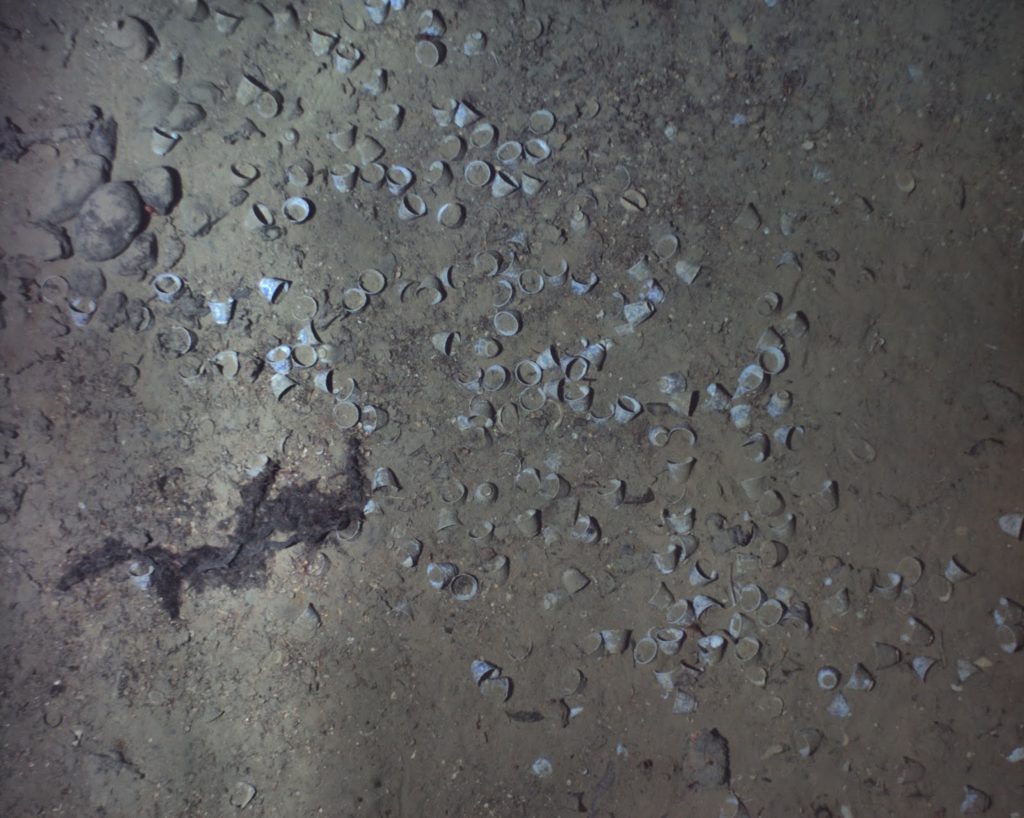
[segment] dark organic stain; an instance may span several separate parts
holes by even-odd
[[[507,716],[510,720],[522,723],[535,723],[543,721],[544,717],[540,712],[534,711],[511,711],[506,713]]]
[[[247,588],[265,584],[269,572],[267,563],[272,553],[304,542],[311,545],[320,543],[332,532],[346,528],[360,517],[367,493],[360,454],[354,442],[347,451],[345,468],[327,483],[337,487],[332,490],[319,490],[315,479],[304,484],[283,487],[271,498],[271,493],[280,469],[279,463],[270,462],[263,472],[240,489],[241,502],[234,519],[234,529],[228,545],[223,547],[204,545],[178,555],[161,546],[135,547],[115,538],[107,538],[101,546],[75,560],[56,583],[59,590],[66,591],[83,581],[130,560],[150,559],[154,567],[150,583],[170,617],[176,619],[180,616],[181,594],[185,582],[198,593],[212,587]],[[284,539],[271,539],[276,535],[283,535]]]

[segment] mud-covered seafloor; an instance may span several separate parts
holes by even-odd
[[[1022,10],[1013,2],[446,3],[409,5],[374,23],[387,4],[297,2],[291,7],[226,0],[211,10],[195,3],[7,4],[1,14],[0,404],[0,813],[7,816],[484,816],[929,816],[1024,812],[1024,653],[1014,653],[1024,593],[1018,516],[1024,509]],[[281,343],[319,359],[276,401],[266,353]],[[427,565],[452,563],[479,582],[477,596],[430,587]],[[401,165],[414,175],[400,218],[400,197],[365,180]],[[464,175],[471,160],[488,162],[499,186],[472,187]],[[183,281],[178,300],[158,300],[152,279],[168,271]],[[290,195],[308,199],[312,218],[294,224],[281,209]],[[268,276],[291,282],[270,304],[258,286]],[[230,322],[215,324],[209,303],[234,298]],[[838,671],[837,688],[818,686],[825,667]],[[698,595],[718,603],[695,615]]]

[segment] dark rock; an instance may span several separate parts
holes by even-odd
[[[110,161],[114,159],[116,151],[118,130],[116,121],[111,116],[99,120],[94,124],[88,138],[88,146],[93,153]]]
[[[89,261],[102,261],[116,257],[126,249],[140,230],[143,220],[142,201],[134,187],[125,182],[113,182],[102,185],[90,195],[81,208],[73,229],[74,249]]]
[[[230,206],[235,207],[239,206],[247,200],[249,196],[248,191],[241,189],[236,189],[229,195],[228,202]]]
[[[690,736],[688,749],[684,764],[688,786],[692,788],[714,788],[728,786],[730,776],[728,741],[715,729],[698,731]]]
[[[94,268],[77,268],[67,275],[69,294],[96,300],[102,296],[106,289],[106,280],[101,270]]]
[[[166,167],[158,166],[147,169],[141,174],[136,182],[136,188],[143,201],[156,212],[161,215],[167,215],[173,207],[178,196],[179,186],[175,170]]]
[[[37,217],[56,224],[63,222],[75,216],[89,195],[109,179],[109,162],[101,156],[91,155],[80,159],[73,159],[61,165],[52,179],[40,196],[41,209]]]
[[[150,232],[144,232],[137,237],[119,259],[115,271],[118,275],[126,277],[141,277],[153,269],[156,263],[157,255],[157,245],[156,236]]]

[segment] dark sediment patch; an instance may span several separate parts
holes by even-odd
[[[352,445],[347,453],[345,468],[324,482],[329,488],[318,487],[318,481],[314,480],[273,491],[280,469],[279,463],[270,462],[260,474],[242,486],[229,545],[220,547],[202,545],[179,554],[159,545],[138,546],[113,537],[105,539],[101,546],[75,559],[62,575],[56,587],[64,591],[130,560],[149,560],[153,566],[151,585],[170,617],[176,619],[180,616],[182,590],[186,586],[198,592],[217,587],[247,588],[263,586],[269,574],[268,561],[273,553],[303,543],[313,545],[321,543],[332,532],[344,529],[360,518],[366,495],[366,484],[357,447]]]

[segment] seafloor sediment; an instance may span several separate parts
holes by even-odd
[[[1014,692],[1024,687],[1022,220],[1022,10],[1012,3],[585,2],[202,2],[41,3],[0,10],[0,557],[0,815],[142,816],[866,816],[1021,815],[1024,726]]]

